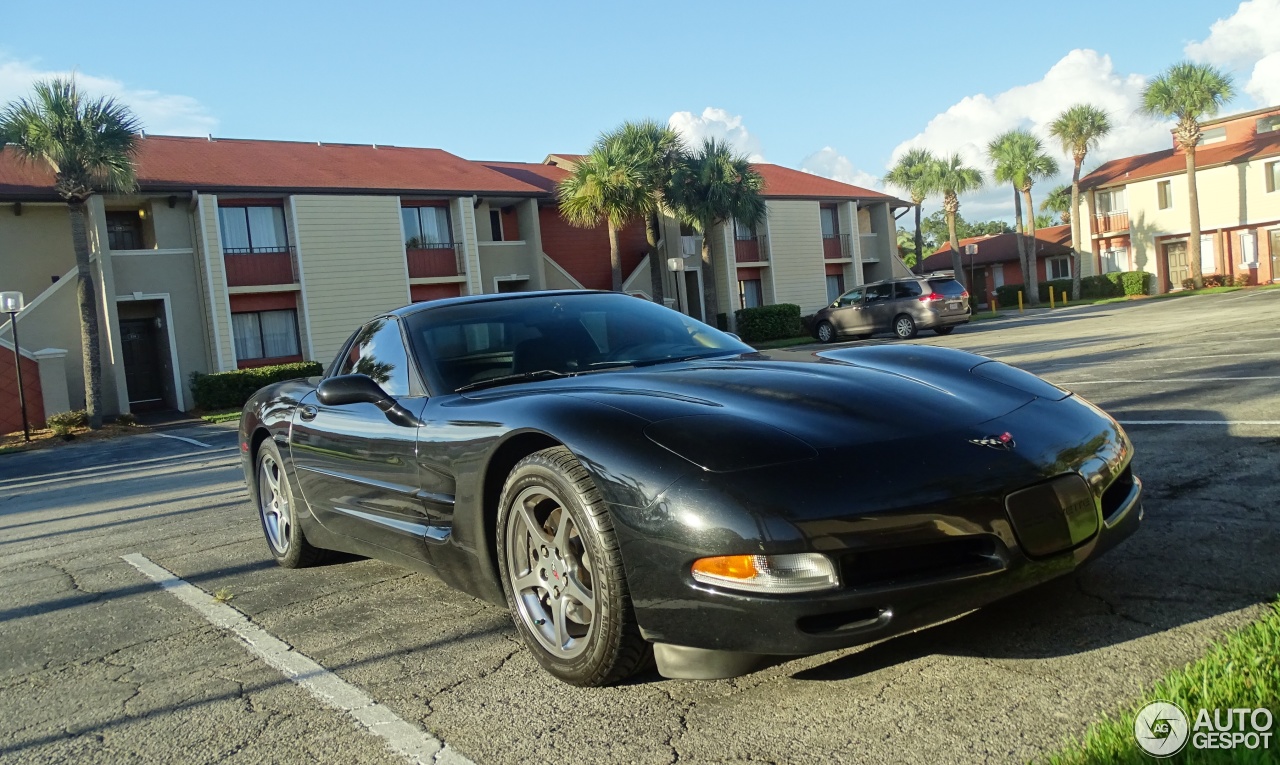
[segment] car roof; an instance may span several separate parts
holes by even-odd
[[[405,317],[426,310],[455,305],[503,301],[523,298],[547,296],[561,296],[595,294],[626,294],[600,290],[542,290],[505,293],[492,293],[439,299],[411,304],[384,314],[388,316]]]

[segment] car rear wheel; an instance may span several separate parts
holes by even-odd
[[[837,334],[832,324],[826,321],[822,321],[817,327],[816,336],[819,341],[825,343],[833,342],[836,338]]]
[[[518,462],[504,485],[499,507],[497,552],[503,589],[519,633],[541,666],[559,679],[577,686],[604,686],[626,679],[648,663],[652,649],[638,632],[618,545],[604,500],[588,473],[566,447],[554,447],[537,452]]]
[[[299,568],[314,565],[322,560],[326,551],[310,545],[297,521],[297,505],[291,491],[283,460],[275,443],[269,438],[260,445],[256,459],[256,497],[260,522],[270,551],[278,564],[286,568]]]
[[[954,330],[955,326],[947,326],[943,327],[938,327],[934,329],[934,332],[939,335],[948,335]]]
[[[917,336],[917,329],[914,321],[908,314],[899,314],[894,321],[894,331],[897,337],[904,339],[909,339]]]

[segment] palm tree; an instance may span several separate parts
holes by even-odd
[[[1040,212],[1058,215],[1063,225],[1072,224],[1071,205],[1073,200],[1072,187],[1067,184],[1060,184],[1052,189],[1040,204]],[[1052,221],[1052,216],[1047,214],[1046,219]],[[1051,222],[1046,225],[1058,225]]]
[[[923,252],[922,215],[922,204],[931,192],[928,184],[930,167],[937,160],[928,149],[916,148],[908,151],[898,160],[885,177],[885,182],[902,189],[909,194],[915,207],[915,227],[914,246],[916,254]]]
[[[1101,139],[1111,131],[1112,127],[1108,113],[1104,110],[1089,104],[1076,104],[1063,112],[1050,126],[1049,134],[1061,142],[1063,152],[1070,155],[1073,160],[1073,171],[1070,198],[1071,223],[1072,227],[1073,265],[1072,270],[1072,298],[1078,300],[1080,296],[1080,281],[1081,275],[1080,262],[1082,247],[1080,224],[1078,213],[1080,200],[1079,181],[1083,162],[1090,150],[1096,149]]]
[[[669,207],[667,197],[673,174],[684,158],[686,151],[683,140],[675,130],[654,120],[642,120],[637,122],[625,122],[613,131],[602,136],[600,143],[613,145],[631,160],[642,174],[644,188],[650,198],[643,211],[636,211],[644,217],[648,249],[653,300],[661,304],[664,296],[664,264],[658,256],[657,245],[659,237],[656,216]]]
[[[1196,147],[1201,138],[1200,120],[1217,114],[1222,105],[1234,96],[1234,84],[1230,75],[1210,65],[1182,62],[1173,65],[1149,82],[1142,94],[1142,112],[1152,116],[1176,119],[1175,140],[1185,153],[1190,217],[1190,232],[1187,250],[1188,265],[1196,289],[1203,287],[1203,275],[1201,269],[1200,224],[1196,178]]]
[[[959,195],[975,191],[982,187],[984,179],[980,170],[966,166],[958,153],[936,159],[931,165],[927,177],[926,188],[933,193],[940,193],[943,197],[943,211],[946,219],[952,255],[953,270],[958,280],[967,287],[969,286],[965,280],[956,229],[956,220],[959,210]]]
[[[85,386],[86,409],[91,429],[102,427],[102,377],[98,317],[85,214],[85,203],[96,191],[126,193],[136,189],[135,155],[141,124],[127,106],[110,97],[86,98],[72,79],[56,78],[35,83],[33,97],[12,102],[0,111],[0,151],[11,150],[25,162],[47,165],[55,175],[55,190],[68,206],[78,278],[77,289]]]
[[[681,219],[703,234],[702,257],[702,273],[705,303],[708,318],[714,321],[719,315],[715,271],[712,257],[711,234],[716,226],[734,220],[753,227],[765,217],[766,205],[762,195],[763,179],[744,155],[736,154],[727,143],[709,138],[678,167],[672,180],[671,199]]]
[[[1021,163],[1019,157],[1025,153],[1024,141],[1029,134],[1024,131],[1009,131],[992,140],[988,145],[988,157],[993,164],[993,179],[998,183],[1008,183],[1012,185],[1015,214],[1015,238],[1024,287],[1033,281],[1028,266],[1022,205],[1020,190],[1021,179],[1017,172]],[[1027,213],[1033,214],[1034,210]]]
[[[1027,217],[1024,232],[1026,236],[1026,269],[1024,273],[1027,296],[1032,305],[1038,304],[1038,283],[1035,209],[1031,192],[1035,180],[1053,176],[1058,173],[1058,166],[1055,160],[1043,152],[1043,143],[1026,129],[1015,129],[1000,135],[989,144],[988,152],[995,165],[996,180],[1010,182],[1022,196],[1022,204],[1026,209]],[[1015,204],[1019,220],[1021,215]]]
[[[646,190],[644,173],[629,154],[615,144],[600,141],[574,168],[572,173],[558,184],[557,192],[561,214],[571,225],[583,228],[596,227],[603,221],[607,226],[610,247],[611,287],[614,291],[622,291],[623,281],[618,234],[619,230],[635,217],[649,213],[652,200]]]

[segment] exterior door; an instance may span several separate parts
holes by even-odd
[[[1184,280],[1190,278],[1190,271],[1187,258],[1187,241],[1165,243],[1166,271],[1170,289],[1180,289]]]
[[[862,334],[871,330],[863,302],[864,294],[863,289],[854,289],[842,295],[835,302],[838,306],[830,312],[829,318],[839,334]]]
[[[161,378],[163,367],[160,360],[158,330],[155,319],[129,319],[120,321],[122,354],[124,363],[129,404],[163,404],[164,388]]]

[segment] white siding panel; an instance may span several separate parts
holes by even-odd
[[[218,215],[217,197],[213,195],[200,195],[199,200],[202,254],[207,268],[208,282],[206,289],[208,293],[213,352],[215,356],[215,371],[236,370],[236,362],[232,337],[230,313]]]

